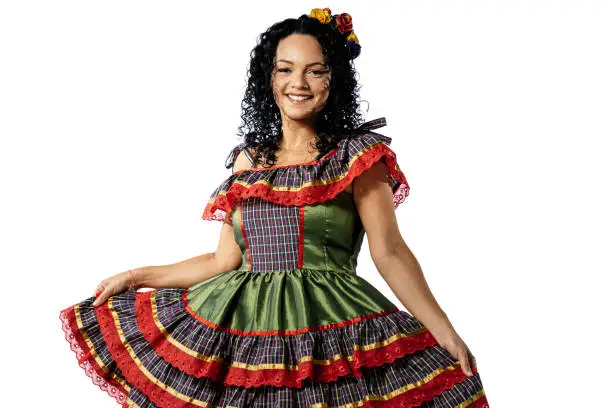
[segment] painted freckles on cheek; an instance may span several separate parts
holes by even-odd
[[[331,86],[331,75],[328,71],[327,75],[312,78],[308,77],[308,89],[314,94],[314,98],[309,104],[301,105],[302,112],[309,111],[312,113],[316,113],[322,110],[327,100]],[[285,99],[288,97],[284,93],[290,89],[290,81],[283,77],[279,77],[275,69],[271,74],[270,82],[274,99],[277,106],[281,109],[281,113],[285,112],[283,107],[293,106],[291,102]]]
[[[325,80],[323,84],[323,88],[325,91],[329,91],[330,87],[330,82],[331,82],[329,78],[325,79]]]
[[[278,104],[280,100],[276,88],[275,84],[276,82],[276,74],[277,73],[273,72],[271,78],[271,85],[275,102]]]

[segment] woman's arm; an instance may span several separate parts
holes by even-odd
[[[151,287],[155,288],[166,287],[187,287],[207,279],[217,274],[239,267],[242,260],[241,250],[235,240],[232,224],[229,218],[222,225],[218,247],[216,251],[191,258],[175,264],[158,266],[149,266],[132,270],[138,287]],[[250,168],[252,164],[243,150],[236,156],[233,166],[233,172]]]
[[[447,316],[438,303],[430,290],[418,261],[401,236],[396,218],[391,187],[386,180],[388,170],[385,164],[378,161],[353,181],[353,196],[363,225],[367,235],[371,256],[379,272],[400,301],[416,319],[425,325],[441,346],[445,347],[460,363],[465,374],[469,376],[473,375],[470,365],[475,365],[475,358],[467,346],[456,332]]]
[[[142,267],[132,270],[136,283],[136,288],[147,287],[155,288],[170,287],[177,287],[186,288],[212,277],[220,273],[234,269],[240,266],[242,258],[240,249],[234,239],[232,226],[224,221],[221,231],[218,247],[215,252],[203,254],[174,264]]]
[[[370,253],[378,271],[404,306],[435,335],[442,335],[452,329],[451,323],[431,292],[418,262],[401,235],[396,219],[391,187],[385,180],[387,168],[380,160],[353,181],[353,196],[368,238]]]
[[[370,253],[376,267],[395,295],[411,314],[425,326],[440,345],[446,349],[461,364],[461,368],[467,377],[474,375],[471,366],[476,367],[476,359],[461,337],[457,333],[450,321],[432,294],[418,262],[402,238],[395,216],[391,186],[386,182],[387,168],[380,160],[353,181],[353,198],[368,238]]]
[[[132,273],[126,272],[119,273],[99,283],[94,293],[96,299],[92,306],[97,306],[105,302],[109,297],[122,292],[132,286],[136,288],[148,287],[152,288],[175,287],[186,288],[219,274],[240,267],[242,260],[242,253],[235,239],[231,219],[228,215],[221,228],[218,246],[214,252],[196,256],[174,264],[155,266],[148,266],[132,269]],[[250,162],[242,150],[235,160],[233,171],[250,168]]]

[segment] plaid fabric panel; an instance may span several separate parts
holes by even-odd
[[[139,390],[131,385],[125,378],[113,359],[104,340],[92,303],[94,298],[88,298],[77,305],[79,312],[79,322],[82,329],[83,336],[91,342],[92,348],[92,352],[96,354],[104,365],[110,372],[115,374],[119,379],[129,385],[129,391],[126,402],[124,406],[144,408],[156,408],[156,406]]]
[[[157,408],[157,406],[150,401],[145,395],[136,388],[132,388],[129,395],[126,403],[124,406],[130,407],[147,408]]]
[[[152,347],[138,330],[134,293],[130,293],[124,296],[115,296],[112,305],[123,333],[123,345],[128,345],[135,353],[135,370],[147,370],[152,376],[151,380],[164,388],[169,393],[222,407],[310,407],[316,404],[326,404],[333,406],[362,402],[373,396],[387,395],[403,387],[407,390],[429,380],[429,376],[438,368],[453,366],[459,369],[454,360],[443,347],[436,346],[412,353],[396,360],[392,363],[369,368],[362,367],[363,376],[359,377],[349,375],[340,377],[336,381],[325,383],[304,382],[301,388],[268,386],[254,387],[223,386],[213,382],[207,377],[194,377],[173,366],[157,355]],[[473,377],[469,377],[433,399],[427,406],[431,408],[452,408],[483,391],[479,373],[476,372]],[[283,353],[283,349],[273,342],[267,347],[248,343],[256,339],[246,339],[247,343],[240,344],[245,348],[233,350],[243,354],[273,353],[279,355]],[[324,335],[330,338],[337,336],[330,331]],[[238,346],[230,344],[230,348]]]
[[[364,128],[363,132],[341,140],[336,147],[311,164],[275,167],[268,169],[248,169],[231,174],[212,194],[209,199],[202,216],[205,219],[223,219],[225,212],[230,211],[235,197],[235,192],[231,193],[229,202],[221,201],[217,198],[225,196],[234,183],[253,190],[248,192],[249,197],[260,197],[260,193],[268,189],[293,193],[310,186],[332,185],[346,176],[355,160],[375,146],[384,145],[385,159],[389,156],[396,162],[393,166],[394,173],[391,180],[395,206],[404,201],[408,194],[410,188],[403,173],[397,163],[395,154],[389,146],[392,139],[387,136],[373,132]],[[291,205],[291,198],[287,196],[287,205]]]
[[[347,171],[352,158],[368,148],[380,143],[390,145],[392,139],[384,135],[372,132],[354,137],[341,140],[336,150],[332,154],[324,156],[320,161],[312,165],[280,167],[262,171],[251,171],[247,170],[232,174],[221,185],[217,187],[211,195],[211,199],[227,190],[237,180],[245,184],[251,185],[258,181],[265,180],[269,182],[273,176],[274,181],[272,185],[278,187],[298,187],[316,181],[327,181],[336,179]]]
[[[155,297],[158,308],[159,323],[163,326],[173,339],[187,348],[203,355],[217,355],[228,361],[236,361],[250,365],[267,364],[286,364],[297,365],[302,358],[312,356],[318,360],[329,360],[338,354],[345,356],[353,355],[355,346],[362,347],[386,341],[399,333],[416,333],[424,327],[420,322],[408,313],[400,310],[382,316],[366,319],[356,323],[323,331],[305,332],[297,335],[277,336],[249,336],[233,334],[214,329],[194,319],[184,307],[181,300],[182,290],[165,288],[156,290]]]
[[[262,272],[298,268],[298,251],[300,243],[299,218],[300,207],[294,206],[284,206],[255,197],[242,200],[241,204],[242,212],[242,223],[251,262],[250,268],[251,272]]]

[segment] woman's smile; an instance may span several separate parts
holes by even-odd
[[[287,94],[289,95],[286,95],[291,102],[292,104],[299,105],[307,103],[307,102],[313,98],[312,96],[308,96],[304,95],[305,96],[300,96],[292,94]]]

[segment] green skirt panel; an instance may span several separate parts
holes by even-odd
[[[367,281],[354,273],[309,269],[284,270],[265,273],[254,273],[242,270],[232,270],[214,276],[189,288],[186,295],[187,306],[200,317],[210,322],[223,327],[246,331],[294,330],[344,322],[353,318],[395,309],[395,305]]]

